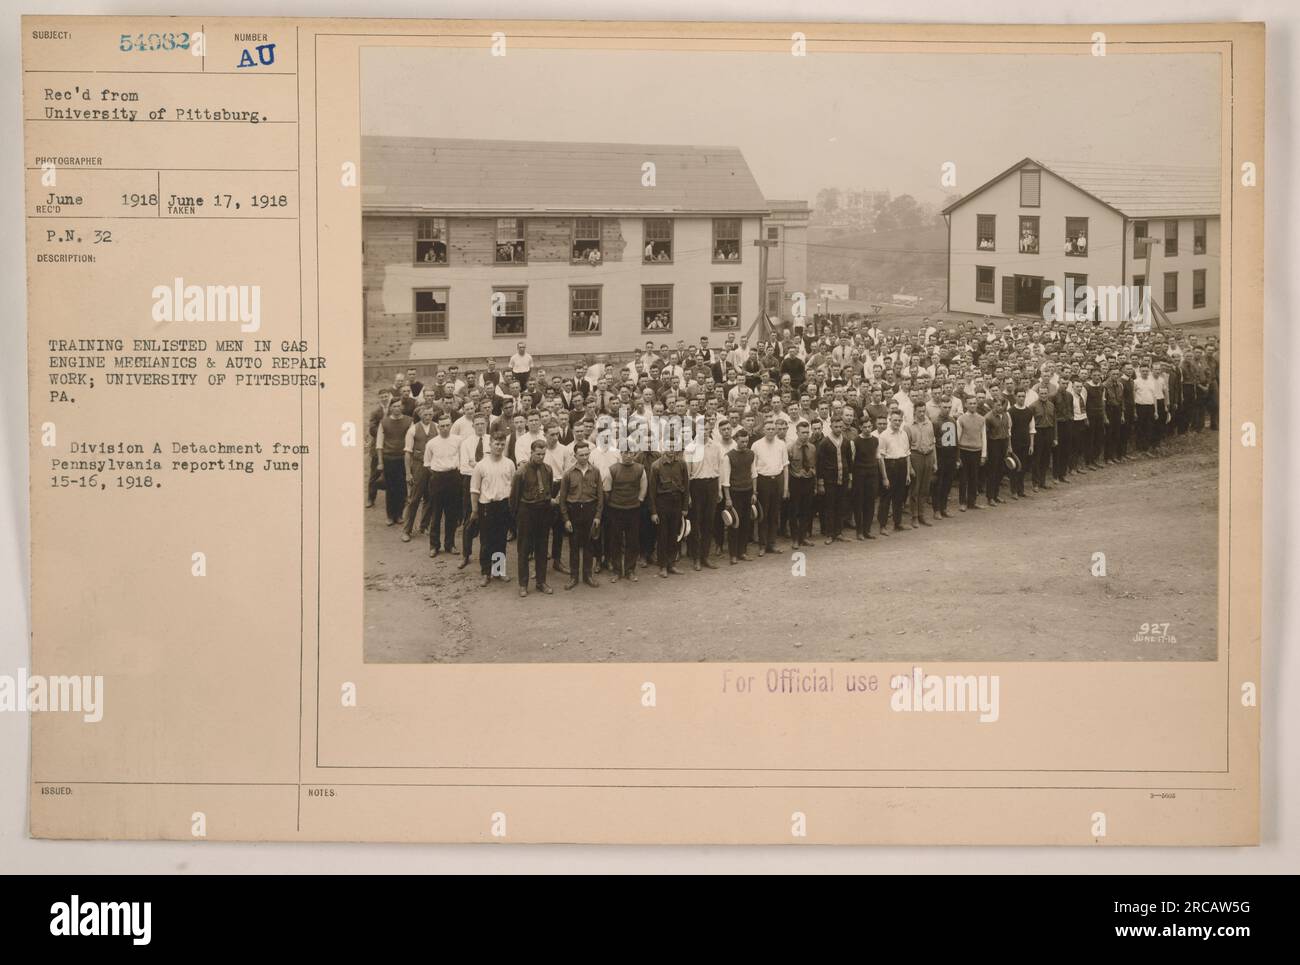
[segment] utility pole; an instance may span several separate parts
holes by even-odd
[[[776,332],[766,311],[767,293],[768,255],[770,249],[777,246],[778,241],[759,237],[753,241],[753,245],[759,249],[760,256],[759,297],[760,305],[758,314],[750,327],[745,334],[746,339],[751,336],[755,328],[760,328],[759,337],[765,340],[768,331]]]

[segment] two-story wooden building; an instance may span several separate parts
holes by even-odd
[[[1149,286],[1152,300],[1175,322],[1212,319],[1219,315],[1220,245],[1220,178],[1218,170],[1169,166],[1116,165],[1080,161],[1040,162],[1027,157],[944,209],[948,227],[948,304],[951,311],[1005,315],[1041,313],[1047,289],[1054,287]]]
[[[758,240],[769,207],[737,148],[669,146],[364,137],[362,162],[363,272],[366,364],[509,356],[521,339],[536,356],[632,351],[648,341],[695,344],[702,334],[719,347],[727,334],[746,331],[762,307]]]

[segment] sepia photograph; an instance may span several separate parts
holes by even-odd
[[[1216,656],[1220,222],[1220,65],[1213,55],[848,54],[807,60],[783,54],[518,50],[498,59],[473,50],[361,50],[363,350],[369,453],[363,490],[365,513],[365,660],[376,662],[552,662],[772,660],[1213,660]]]

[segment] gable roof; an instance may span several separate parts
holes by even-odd
[[[1220,172],[1214,168],[1160,165],[1113,164],[1104,162],[1058,160],[1040,161],[1026,157],[943,210],[947,214],[1009,175],[1026,166],[1039,167],[1080,190],[1126,217],[1139,219],[1169,217],[1216,216],[1220,214]]]
[[[739,149],[732,147],[616,144],[366,136],[362,138],[362,204],[366,213],[407,213],[430,212],[525,215],[529,213],[598,214],[768,214],[769,208]],[[655,164],[655,187],[642,187],[642,165],[647,161]]]

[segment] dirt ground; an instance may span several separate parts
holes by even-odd
[[[382,495],[365,517],[365,659],[369,662],[534,663],[746,661],[1212,660],[1216,654],[1218,432],[1166,439],[1166,456],[1108,467],[1019,502],[974,512],[952,512],[954,518],[873,541],[824,545],[819,537],[806,553],[804,575],[795,576],[788,540],[778,542],[781,553],[733,566],[718,557],[719,568],[659,580],[654,569],[639,571],[640,583],[609,585],[607,573],[597,578],[600,588],[563,589],[567,576],[552,574],[553,596],[517,597],[515,543],[508,544],[510,581],[480,588],[477,563],[458,571],[459,555],[429,559],[427,536],[400,543],[400,528],[385,526]],[[1106,577],[1092,576],[1093,553],[1105,553]],[[1169,624],[1140,637],[1142,624]],[[525,641],[518,631],[525,620],[532,629]]]

